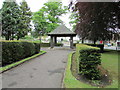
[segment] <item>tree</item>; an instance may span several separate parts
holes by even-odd
[[[31,30],[30,26],[31,18],[32,17],[31,14],[32,14],[29,7],[28,7],[27,3],[23,0],[23,3],[22,1],[21,6],[18,5],[15,0],[10,1],[12,2],[6,2],[9,0],[6,0],[3,4],[2,11],[1,9],[2,21],[2,36],[5,36],[6,40],[14,40],[12,39],[17,38],[17,40],[18,40],[26,35],[27,35],[27,33]]]
[[[46,34],[52,31],[53,30],[62,23],[62,22],[59,17],[60,16],[63,14],[65,14],[67,10],[67,6],[66,8],[65,5],[63,9],[62,4],[61,2],[49,2],[45,3],[43,7],[37,12],[36,11],[33,15],[33,22],[35,27],[35,31],[33,31],[39,33],[37,32],[41,31],[44,33],[42,34]]]
[[[112,39],[113,34],[118,34],[119,21],[118,20],[120,7],[119,7],[120,5],[118,3],[112,2],[111,3],[105,2],[99,3],[101,2],[90,2],[92,3],[86,2],[77,2],[75,5],[75,10],[78,11],[79,15],[79,21],[76,27],[76,33],[78,33],[82,39],[88,39],[94,41],[94,43],[98,40],[108,40]]]
[[[15,0],[10,1],[12,2],[7,2],[7,0],[5,0],[3,4],[3,6],[0,12],[2,16],[2,36],[5,36],[6,40],[13,40],[15,37],[15,33],[17,26],[19,22],[19,16],[20,12],[19,11],[19,7]]]
[[[27,2],[24,0],[20,3],[20,11],[21,9],[20,18],[20,22],[19,27],[16,33],[17,39],[18,40],[28,34],[28,32],[32,31],[31,30],[31,23],[30,25],[32,17],[32,13],[29,7],[28,6]]]
[[[44,30],[44,28],[45,30],[47,26],[46,17],[44,15],[44,11],[43,10],[39,10],[38,12],[33,13],[33,21],[35,29],[36,30],[32,32],[32,35],[36,37],[40,36],[39,35],[39,32]]]
[[[76,25],[79,21],[79,16],[77,12],[73,12],[70,16],[69,19],[70,17],[70,22],[69,23],[72,27],[73,31],[74,29],[75,31]]]

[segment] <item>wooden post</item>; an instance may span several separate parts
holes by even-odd
[[[54,39],[54,43],[57,44],[57,37],[55,35]]]
[[[70,48],[73,49],[73,36],[71,36],[70,39]]]
[[[54,47],[53,36],[51,36],[50,47],[53,48]]]

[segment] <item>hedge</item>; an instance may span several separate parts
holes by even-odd
[[[76,57],[77,61],[80,55],[79,51],[82,50],[89,48],[91,48],[101,50],[99,48],[90,46],[83,44],[76,44]]]
[[[50,43],[41,43],[41,45],[40,43],[41,47],[50,47]]]
[[[85,43],[85,45],[87,45],[100,48],[100,52],[103,52],[104,50],[104,44],[93,44]],[[79,43],[74,43],[73,46],[77,46],[75,45]]]
[[[2,42],[2,66],[4,66],[18,61],[25,58],[33,55],[39,53],[40,49],[40,44],[38,43],[27,42],[17,41],[12,41],[14,42],[10,41],[4,41],[0,42],[1,44]]]
[[[50,47],[50,43],[41,43],[41,45],[40,43],[41,47]],[[62,43],[59,43],[55,44],[55,46],[63,46],[63,44]]]
[[[103,52],[104,50],[104,44],[85,44],[87,45],[100,48],[100,52]]]
[[[80,52],[79,61],[79,70],[80,74],[85,76],[87,78],[91,80],[100,80],[101,78],[100,72],[98,68],[97,69],[98,65],[102,64],[101,63],[101,58],[100,60],[101,56],[100,51],[96,49],[90,48],[92,49],[89,48],[85,48],[87,49],[81,50],[80,50],[79,54]]]
[[[19,65],[27,61],[29,61],[29,60],[34,58],[45,53],[46,53],[46,51],[42,51],[42,49],[40,52],[36,54],[31,56],[32,57],[28,57],[19,61],[16,62],[5,66],[4,67],[0,67],[0,73],[10,69]]]
[[[63,44],[62,43],[58,43],[54,45],[57,46],[61,46],[62,48]]]
[[[101,58],[100,50],[97,48],[86,45],[81,44],[77,44],[76,47],[76,59],[78,64],[77,68],[78,66],[78,73],[85,76],[87,78],[91,80],[93,80],[98,79],[96,80],[100,79],[100,74],[98,69],[97,68],[98,65],[102,63],[101,62],[100,56]]]

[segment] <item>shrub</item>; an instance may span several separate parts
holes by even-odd
[[[27,35],[24,37],[22,37],[22,39],[31,40],[35,39],[34,38],[34,37]]]
[[[40,51],[40,44],[38,43],[34,43],[35,45],[35,53],[39,53]]]
[[[34,54],[39,52],[40,50],[40,45],[37,43],[26,42],[18,41],[12,41],[14,42],[10,41],[11,42],[7,41],[3,41],[2,44],[2,66],[6,66],[5,65],[13,63],[22,59],[33,55]]]
[[[40,43],[41,47],[50,47],[50,43],[41,43],[41,45]]]
[[[54,45],[57,46],[61,46],[62,48],[63,44],[62,43],[58,43]]]
[[[100,52],[103,52],[104,50],[104,44],[85,44],[87,45],[100,48]]]
[[[50,47],[50,43],[41,43],[41,45],[40,43],[41,47]],[[53,46],[63,46],[63,44],[62,43],[58,43]]]
[[[84,75],[85,77],[91,80],[97,80],[101,78],[101,76],[99,70],[97,68],[99,64],[100,66],[101,62],[101,58],[100,60],[101,55],[98,49],[88,48],[78,51],[80,52],[79,61],[79,70],[80,74]]]
[[[104,50],[104,44],[92,44],[84,43],[87,45],[100,48],[100,52],[103,52]],[[77,46],[75,45],[79,43],[74,43],[73,46]]]
[[[22,53],[24,53],[22,45],[21,46],[19,42],[9,42],[11,43],[7,42],[3,42],[2,45],[2,65],[10,64],[10,63],[14,62],[19,59],[22,59],[24,54]]]
[[[80,50],[83,50],[89,48],[98,49],[99,51],[99,48],[93,47],[87,45],[81,44],[76,44],[76,59],[79,64],[79,60],[80,52],[79,54]],[[79,66],[78,65],[78,67],[79,67]]]
[[[22,42],[22,44],[24,51],[24,57],[28,57],[34,54],[35,54],[35,47],[34,43],[26,42]]]

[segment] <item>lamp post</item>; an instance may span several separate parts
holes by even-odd
[[[39,37],[40,43],[40,51],[41,49],[41,41],[42,31],[40,31],[39,33],[40,35],[40,39]]]

